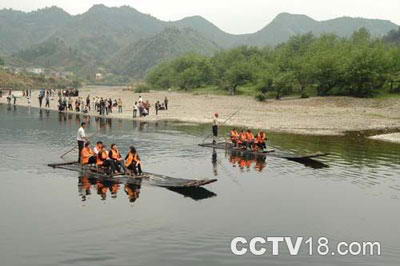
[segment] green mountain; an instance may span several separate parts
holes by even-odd
[[[56,7],[50,7],[52,8],[47,8],[28,13],[7,9],[0,10],[0,53],[5,54],[11,54],[30,47],[33,45],[38,44],[49,38],[61,27],[73,19],[74,18],[61,9]]]
[[[333,33],[342,37],[347,37],[361,28],[366,28],[374,37],[381,37],[390,31],[399,27],[390,21],[370,19],[344,17],[323,21],[317,21],[305,15],[298,15],[286,13],[281,13],[273,21],[261,30],[253,34],[249,34],[243,44],[260,46],[269,45],[276,45],[286,41],[293,35],[305,34],[311,32],[316,35],[319,35],[325,33]]]
[[[38,45],[36,45],[29,49],[20,51],[16,55],[17,58],[29,63],[33,66],[42,66],[48,68],[56,66],[61,66],[65,69],[75,70],[79,70],[93,59],[89,56],[84,54],[80,51],[74,48],[67,44],[64,40],[57,38],[52,38]]]
[[[205,55],[211,55],[221,48],[215,43],[202,36],[202,34],[189,28],[180,29],[173,27],[167,28],[161,32],[149,38],[143,39],[130,45],[123,49],[108,62],[109,67],[116,73],[127,75],[137,78],[141,77],[152,67],[165,60],[177,57],[190,52],[199,53]]]
[[[227,33],[223,31],[213,24],[207,20],[200,16],[195,16],[191,17],[188,17],[178,21],[170,23],[176,27],[191,28],[199,32],[204,36],[210,40],[212,40],[220,46],[224,48],[228,48],[236,46],[243,39],[245,35],[234,35]]]
[[[86,12],[80,15],[72,16],[56,7],[47,8],[28,13],[7,9],[0,10],[0,55],[10,62],[46,67],[76,69],[79,74],[87,75],[96,72],[98,68],[102,68],[106,71],[112,71],[116,74],[128,74],[135,77],[139,77],[155,64],[161,61],[189,52],[198,52],[204,54],[210,54],[221,48],[230,48],[242,45],[258,46],[275,45],[287,40],[293,35],[311,32],[317,35],[324,33],[334,33],[340,36],[348,36],[363,26],[375,36],[380,37],[399,27],[388,21],[346,17],[324,21],[317,21],[304,15],[280,14],[269,24],[258,32],[251,34],[233,35],[223,31],[207,20],[199,16],[189,17],[173,22],[166,22],[140,12],[133,8],[127,6],[109,8],[103,5],[95,5]]]

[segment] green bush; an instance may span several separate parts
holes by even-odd
[[[134,91],[136,93],[148,93],[150,91],[150,87],[148,85],[144,84],[141,84],[137,86]]]
[[[255,96],[255,97],[257,101],[264,102],[267,98],[266,94],[262,93],[260,93]]]
[[[301,95],[301,98],[306,99],[304,98],[309,98],[310,96],[305,92],[304,91]]]

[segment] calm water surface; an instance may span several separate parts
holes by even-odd
[[[0,163],[1,189],[0,250],[1,266],[41,265],[257,265],[400,265],[400,145],[346,137],[313,137],[276,134],[270,135],[271,145],[280,149],[299,152],[328,152],[332,154],[322,160],[329,168],[316,169],[282,159],[269,157],[264,161],[247,161],[220,151],[213,155],[212,150],[196,146],[208,131],[208,127],[179,123],[142,123],[122,120],[90,119],[89,132],[98,132],[95,137],[109,144],[116,142],[125,154],[129,145],[134,144],[141,153],[145,170],[181,178],[217,178],[218,182],[205,187],[200,194],[186,194],[143,183],[139,186],[92,183],[77,173],[47,167],[46,163],[61,162],[60,155],[75,144],[74,139],[79,123],[87,118],[19,107],[0,105]],[[303,255],[292,258],[285,249],[279,257],[246,255],[238,258],[230,253],[230,240],[237,236],[283,236],[328,237],[332,243],[339,241],[381,241],[383,256],[311,256]]]

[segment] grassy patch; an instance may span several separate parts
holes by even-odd
[[[376,96],[377,99],[400,99],[400,93],[393,93],[385,92],[383,93],[382,93]]]

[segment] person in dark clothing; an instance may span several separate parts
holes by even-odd
[[[214,115],[212,129],[213,143],[215,146],[216,142],[218,135],[218,117],[219,117],[218,113],[215,113]]]
[[[158,115],[158,112],[160,108],[160,104],[158,100],[155,104],[156,115]]]
[[[91,103],[90,99],[90,95],[88,95],[86,99],[86,106],[88,109],[89,112],[91,110],[90,103]]]
[[[168,110],[168,99],[166,96],[164,100],[165,110]]]
[[[42,108],[42,106],[43,96],[41,95],[40,94],[38,100],[39,98],[39,107]]]

